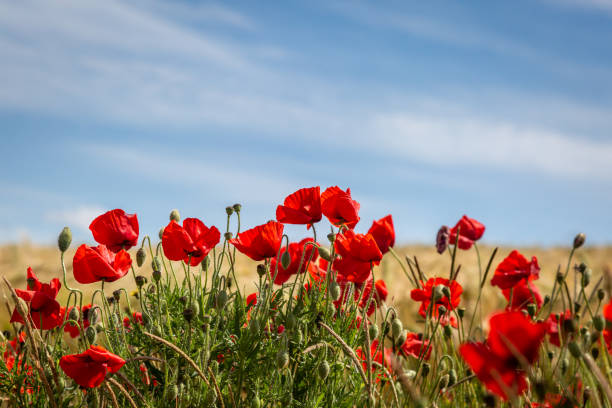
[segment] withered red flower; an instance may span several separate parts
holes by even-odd
[[[498,395],[504,399],[508,399],[511,393],[519,395],[527,388],[526,377],[522,364],[532,364],[537,360],[540,346],[546,333],[547,323],[536,323],[519,311],[508,311],[493,315],[489,321],[490,328],[487,343],[474,342],[461,345],[459,350],[461,355],[475,374],[488,390]]]
[[[306,238],[296,243],[289,243],[288,250],[291,261],[287,268],[284,268],[281,263],[277,261],[276,256],[271,259],[270,268],[270,273],[273,278],[276,272],[275,284],[281,285],[289,280],[292,275],[295,275],[306,271],[309,259],[311,263],[317,260],[318,253],[314,246],[313,246],[307,242],[314,242],[313,238]],[[281,250],[281,256],[288,248],[284,246]],[[300,269],[300,263],[302,264]]]
[[[96,242],[104,245],[113,252],[118,252],[123,249],[128,249],[137,245],[138,241],[139,231],[138,219],[136,214],[126,214],[124,210],[120,209],[114,209],[103,214],[94,219],[89,227]]]
[[[374,239],[378,247],[383,254],[389,251],[389,248],[394,246],[395,242],[395,234],[392,217],[391,215],[387,215],[379,220],[374,221],[368,232]]]
[[[509,302],[506,308],[508,310],[526,310],[528,304],[535,304],[538,310],[541,307],[543,300],[538,288],[531,282],[520,281],[516,286],[507,289],[503,289],[502,292],[507,301]]]
[[[407,332],[406,341],[401,345],[400,350],[404,356],[411,356],[418,359],[428,360],[430,358],[431,352],[432,347],[429,346],[429,341],[423,340],[421,335],[416,333]]]
[[[491,280],[491,285],[500,287],[502,289],[508,289],[516,285],[522,281],[530,281],[538,278],[540,269],[537,259],[534,255],[530,262],[521,254],[517,250],[513,250],[497,267]]]
[[[228,241],[233,245],[241,252],[256,261],[259,261],[276,256],[281,245],[284,227],[281,223],[274,221],[270,221],[267,223],[239,233],[237,237]]]
[[[322,194],[321,199],[322,213],[328,218],[331,223],[337,226],[344,225],[350,229],[354,228],[360,219],[359,214],[360,204],[351,198],[350,189],[348,187],[346,191],[341,190],[338,186],[328,187]]]
[[[457,242],[457,246],[461,249],[466,250],[471,248],[475,241],[479,240],[485,232],[485,226],[478,221],[464,215],[450,231],[450,234],[448,243],[453,246]],[[457,233],[459,230],[459,237],[457,241]]]
[[[84,284],[100,281],[111,282],[116,281],[127,274],[132,264],[131,258],[128,252],[121,250],[115,254],[109,251],[106,246],[102,245],[95,247],[90,247],[83,243],[77,250],[73,259],[73,273],[77,282]]]
[[[317,187],[303,188],[291,194],[285,198],[283,205],[278,206],[276,212],[276,217],[279,222],[289,224],[307,224],[309,229],[311,224],[318,222],[322,219],[321,199],[320,188],[318,185]]]
[[[208,227],[200,220],[196,218],[185,218],[182,226],[173,220],[164,228],[162,239],[162,247],[167,258],[174,261],[182,261],[196,267],[220,241],[220,231],[214,226]]]
[[[27,286],[32,290],[27,290],[15,289],[16,294],[27,303],[29,310],[29,316],[36,329],[50,330],[61,324],[62,318],[60,305],[55,299],[61,287],[59,279],[55,278],[49,283],[41,283],[33,272],[31,268],[27,269]],[[18,311],[16,307],[12,314],[10,322],[16,322],[25,324],[25,320]]]
[[[104,380],[108,373],[115,373],[125,364],[125,360],[114,354],[99,346],[93,345],[83,353],[63,356],[59,361],[60,366],[66,375],[72,379],[83,388],[91,388],[98,387]]]
[[[440,317],[448,317],[452,309],[458,307],[463,289],[461,285],[456,280],[450,281],[444,278],[437,277],[431,278],[425,283],[421,281],[421,288],[411,290],[411,299],[421,302],[419,313],[422,317],[426,317],[430,307],[431,301],[435,300],[430,314],[435,318],[439,317],[439,307],[443,305],[446,309],[446,315]],[[438,292],[439,297],[433,300],[433,294],[437,286],[441,286]],[[440,290],[444,287],[448,287],[450,298]],[[443,319],[445,320],[440,322],[446,323],[447,319]]]

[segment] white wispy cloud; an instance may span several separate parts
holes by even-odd
[[[560,6],[575,7],[575,8],[588,9],[603,11],[612,12],[612,0],[542,0],[547,3]]]
[[[101,207],[103,206],[84,206],[83,205],[72,208],[50,211],[44,214],[44,219],[47,221],[67,225],[73,228],[78,228],[83,231],[87,231],[93,219],[107,211],[108,210]]]

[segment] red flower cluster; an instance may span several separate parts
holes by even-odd
[[[451,311],[458,307],[463,289],[461,285],[456,280],[450,281],[446,278],[431,278],[425,283],[421,281],[421,289],[413,289],[411,292],[411,299],[421,302],[419,313],[422,317],[426,317],[429,311],[434,318],[440,317],[443,324],[445,324]],[[440,306],[446,307],[446,315],[439,317],[439,310]],[[432,301],[434,302],[430,312],[429,309]],[[448,287],[448,291],[443,289]]]
[[[511,394],[519,395],[527,388],[526,375],[522,364],[532,364],[538,359],[539,349],[546,333],[547,323],[534,323],[521,312],[517,311],[497,313],[489,319],[490,330],[486,343],[475,342],[461,345],[459,350],[461,355],[487,389],[505,399],[509,398]]]
[[[59,364],[63,371],[78,384],[84,388],[94,388],[99,386],[104,380],[107,374],[116,372],[125,364],[125,360],[114,354],[99,346],[93,345],[83,353],[63,356],[60,360]]]
[[[199,265],[208,254],[220,241],[220,231],[214,226],[208,227],[200,220],[196,218],[186,218],[183,222],[183,226],[172,220],[164,229],[162,236],[162,247],[167,258],[174,261],[183,261],[193,266]]]
[[[536,257],[534,255],[530,262],[521,254],[517,250],[513,250],[497,267],[491,280],[491,285],[500,287],[502,289],[508,289],[513,287],[521,282],[525,283],[532,280],[538,279],[540,268]]]
[[[29,308],[29,316],[35,328],[46,330],[50,330],[60,325],[63,319],[61,312],[60,305],[55,299],[61,286],[59,279],[55,278],[49,283],[41,283],[33,272],[32,268],[28,268],[27,273],[28,290],[15,289],[16,294],[27,303]],[[25,320],[15,307],[10,322],[12,323],[16,322],[25,324]]]

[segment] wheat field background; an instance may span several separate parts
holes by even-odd
[[[62,272],[59,252],[55,247],[34,245],[30,243],[0,245],[0,275],[4,275],[16,288],[26,288],[26,268],[30,266],[44,283],[55,277],[61,280]],[[415,321],[417,305],[409,298],[412,286],[391,254],[386,254],[379,267],[375,269],[376,279],[385,279],[389,292],[387,305],[396,307],[405,322]],[[540,279],[536,283],[542,294],[550,293],[558,265],[565,269],[570,248],[558,247],[545,248],[533,247],[500,247],[493,263],[492,270],[512,249],[518,249],[525,257],[537,256],[541,269]],[[410,245],[396,247],[396,251],[400,257],[408,256],[416,258],[427,277],[440,276],[447,277],[450,269],[450,256],[446,253],[439,255],[433,245]],[[605,277],[601,285],[610,293],[610,266],[612,266],[612,246],[588,247],[578,249],[572,261],[572,265],[583,261],[592,269],[593,275],[590,290],[600,278]],[[463,286],[462,305],[468,308],[470,303],[475,301],[478,279],[478,261],[476,252],[472,249],[468,251],[458,251],[457,262],[462,266],[457,280]],[[256,271],[256,263],[237,252],[236,273],[240,290],[247,294],[255,291]],[[487,284],[484,289],[482,302],[484,313],[491,312],[504,306],[505,302],[500,290]],[[75,282],[72,276],[72,258],[78,245],[73,245],[65,254],[68,284],[86,292],[86,303],[90,295],[100,285],[81,285]],[[105,285],[105,292],[109,297],[114,289],[125,287],[130,291],[136,287],[130,275],[118,281]],[[0,315],[0,326],[3,330],[8,327],[9,312],[6,305],[7,295],[6,288],[2,287],[2,293],[5,312]],[[484,269],[494,248],[490,246],[480,246],[482,268]],[[151,279],[150,257],[147,253],[147,260],[137,273]],[[61,290],[58,298],[63,305],[66,301],[67,291]],[[182,273],[182,269],[177,263],[174,268],[179,277]],[[133,297],[132,302],[135,307],[138,301]],[[131,250],[132,258],[135,259],[135,250]],[[570,286],[574,284],[570,273]]]

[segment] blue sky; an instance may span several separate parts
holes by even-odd
[[[180,209],[183,216],[197,216],[209,224],[223,225],[225,205],[242,202],[244,225],[252,226],[273,218],[276,205],[297,188],[314,185],[350,187],[362,205],[360,230],[366,230],[373,219],[392,213],[400,242],[432,242],[440,224],[452,225],[465,213],[486,223],[485,241],[492,243],[553,245],[570,243],[575,233],[585,231],[591,244],[612,243],[612,47],[612,0],[591,0],[488,2],[354,2],[314,1],[205,3],[181,1],[23,1],[0,1],[0,154],[0,242],[25,239],[51,244],[64,224],[72,226],[76,241],[91,240],[86,226],[99,212],[118,207],[139,214],[142,232],[155,235],[173,207]],[[305,233],[300,229],[290,229],[296,239]]]

